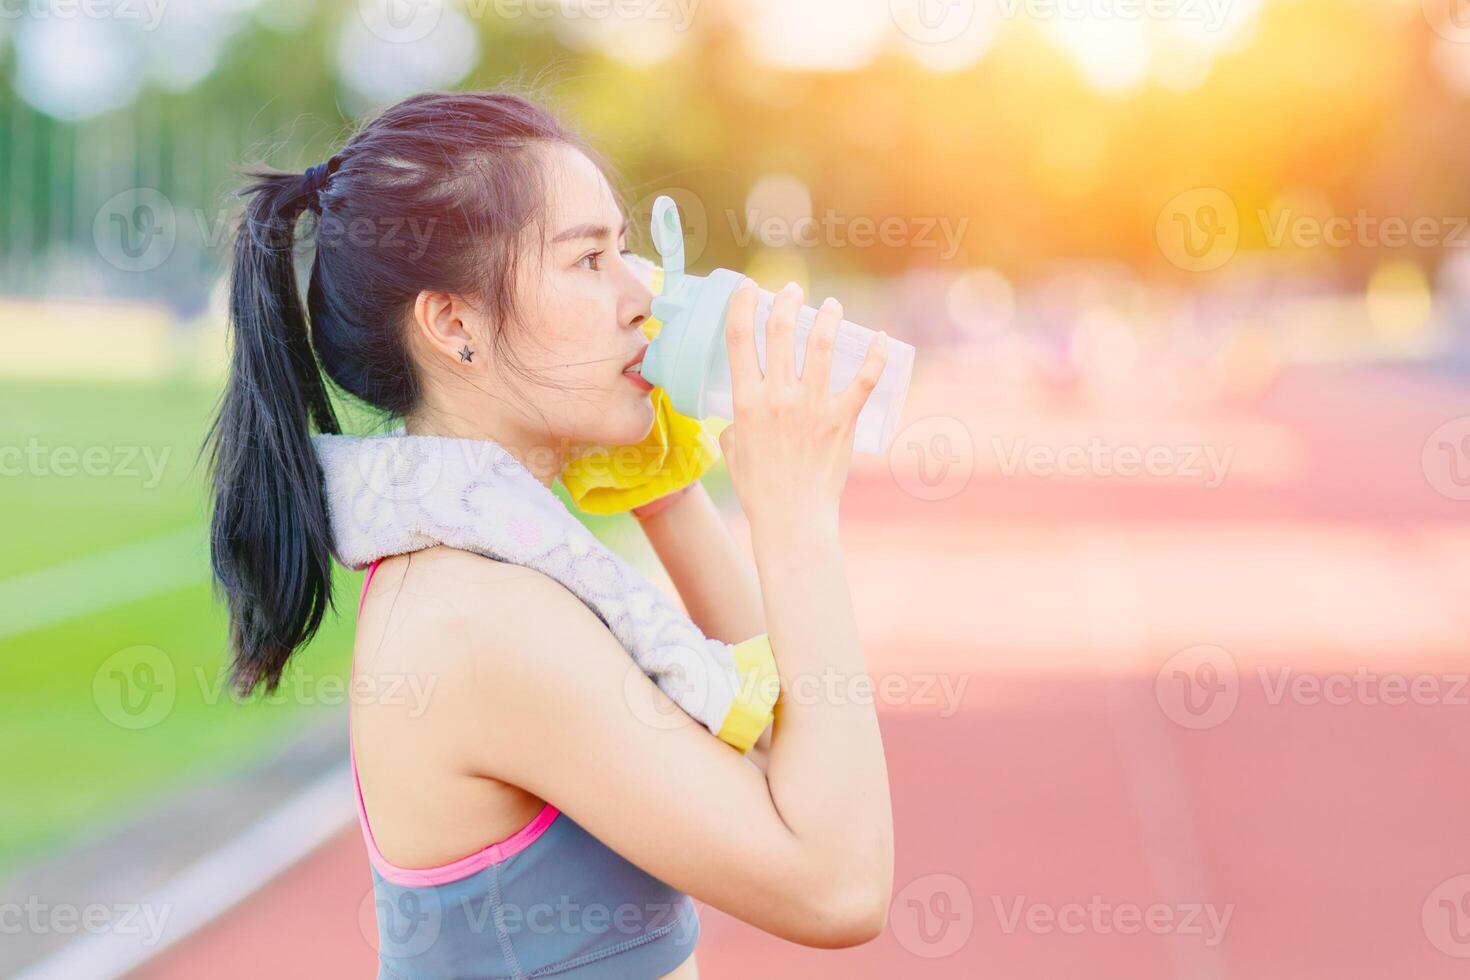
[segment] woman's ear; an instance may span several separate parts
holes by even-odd
[[[479,313],[471,309],[463,298],[446,293],[424,290],[417,295],[413,309],[413,325],[416,333],[432,357],[459,365],[473,364],[474,354],[478,351],[479,343],[471,327]]]

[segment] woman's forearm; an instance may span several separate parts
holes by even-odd
[[[733,538],[718,509],[702,484],[696,482],[682,496],[640,523],[686,607],[691,619],[708,636],[732,644],[766,632],[765,616],[755,570]]]
[[[765,771],[773,800],[784,821],[798,837],[829,849],[833,864],[852,874],[856,889],[871,885],[884,897],[891,892],[893,851],[891,804],[881,735],[871,691],[836,529],[802,525],[776,535],[756,535],[755,552],[768,617],[770,638],[780,676],[781,696]]]

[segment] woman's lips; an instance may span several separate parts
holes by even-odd
[[[641,376],[641,366],[647,351],[647,345],[645,345],[634,358],[629,361],[625,366],[623,374],[641,390],[645,392],[651,391],[654,386]]]
[[[624,376],[629,379],[632,383],[642,391],[646,393],[652,391],[654,386],[641,376],[636,369],[630,369],[624,372]]]

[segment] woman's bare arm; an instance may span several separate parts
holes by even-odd
[[[557,582],[533,570],[447,550],[433,560],[414,563],[404,592],[434,598],[400,610],[399,636],[412,636],[442,672],[432,708],[449,730],[462,732],[462,770],[516,785],[552,803],[608,846],[659,879],[776,936],[814,947],[841,947],[867,942],[884,927],[891,880],[891,852],[874,844],[888,835],[866,815],[888,804],[871,797],[871,762],[856,757],[873,749],[859,714],[872,706],[788,705],[782,717],[795,716],[789,748],[779,726],[774,738],[782,772],[772,783],[735,751],[687,716],[646,677],[593,612]],[[810,733],[828,722],[807,710],[838,712],[838,728],[832,741]]]
[[[638,521],[689,612],[690,618],[707,636],[734,644],[767,631],[755,569],[740,549],[704,484],[696,482],[667,506]]]
[[[697,481],[665,505],[655,502],[649,517],[633,512],[683,601],[692,621],[708,636],[734,644],[767,631],[755,569],[734,539],[721,513],[703,484]],[[768,762],[772,728],[767,727],[746,755],[750,762],[764,772]]]

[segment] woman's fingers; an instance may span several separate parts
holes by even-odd
[[[777,293],[765,329],[766,377],[779,382],[792,382],[796,381],[794,331],[796,318],[802,306],[803,292],[794,281]]]
[[[726,345],[732,380],[732,398],[738,406],[760,384],[761,376],[758,355],[754,339],[754,316],[757,303],[758,292],[753,282],[747,278],[736,289],[729,304],[726,320]]]
[[[838,330],[842,321],[843,311],[839,302],[829,296],[819,308],[812,328],[806,340],[805,352],[801,373],[802,383],[814,389],[819,395],[827,392],[830,381],[830,371]]]
[[[887,341],[886,332],[880,331],[872,337],[866,351],[865,358],[854,379],[839,395],[844,406],[847,417],[855,421],[882,374],[887,361]]]

